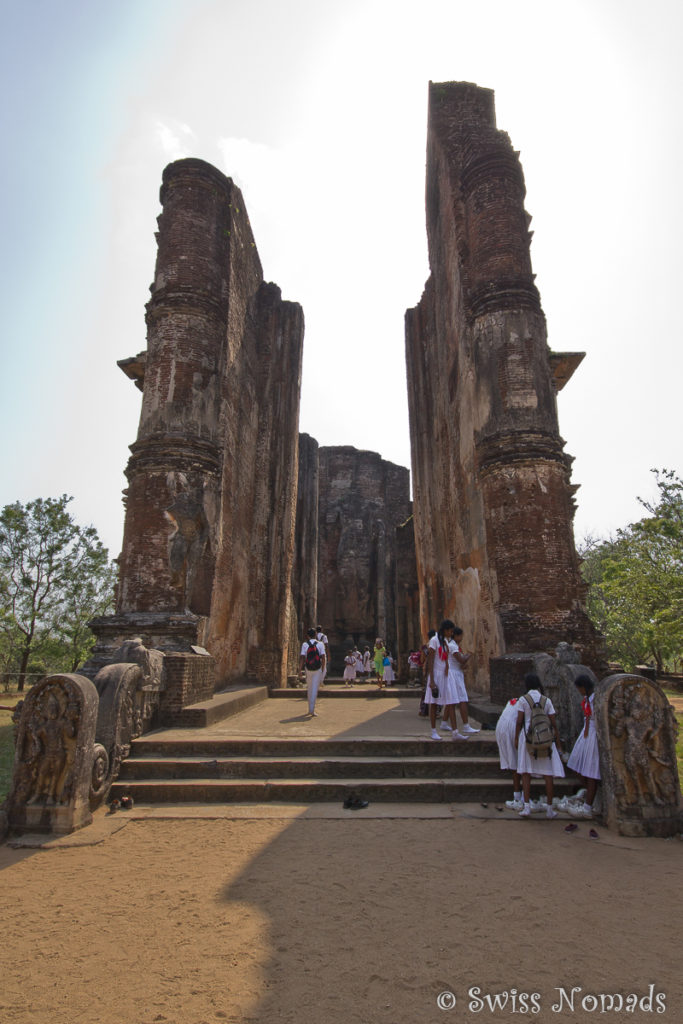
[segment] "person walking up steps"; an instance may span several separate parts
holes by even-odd
[[[315,706],[319,687],[323,679],[326,661],[325,646],[316,638],[316,629],[312,628],[308,630],[308,639],[304,640],[300,654],[300,671],[305,671],[307,683],[308,711],[309,717],[317,717]]]

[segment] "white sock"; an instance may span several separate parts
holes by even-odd
[[[514,800],[518,801],[523,802],[523,794],[520,790],[520,792],[514,792],[513,797]]]

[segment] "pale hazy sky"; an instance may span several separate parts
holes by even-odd
[[[587,357],[558,399],[561,432],[575,461],[572,482],[580,484],[575,534],[606,534],[642,515],[635,495],[653,496],[652,466],[682,470],[680,400],[683,365],[678,307],[681,275],[683,128],[682,4],[669,0],[515,0],[421,0],[115,0],[0,0],[2,117],[0,284],[3,450],[0,504],[68,492],[78,521],[95,525],[113,557],[121,549],[123,467],[137,432],[141,395],[115,364],[145,348],[144,305],[153,273],[159,186],[164,165],[182,156],[201,156],[235,179],[243,191],[266,278],[304,308],[306,328],[300,428],[324,444],[351,444],[410,467],[403,327],[404,311],[418,302],[428,273],[424,221],[424,179],[428,81],[468,80],[496,91],[497,121],[521,154],[534,233],[532,260],[548,324],[551,349],[586,351]]]

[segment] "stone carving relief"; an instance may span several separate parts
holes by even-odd
[[[112,663],[102,668],[95,677],[94,684],[99,697],[96,737],[90,791],[90,802],[93,809],[105,800],[111,786],[119,773],[121,762],[129,753],[132,740],[141,735],[149,724],[158,705],[162,689],[163,653],[146,648],[139,637],[125,643],[112,654]]]
[[[587,675],[596,685],[597,679],[594,673],[589,667],[580,664],[580,654],[572,645],[561,641],[556,647],[555,658],[547,654],[535,655],[533,659],[534,668],[543,684],[546,695],[550,698],[555,708],[558,728],[564,751],[570,751],[583,726],[583,714],[580,696],[573,681],[580,675]]]
[[[68,832],[89,822],[88,794],[91,777],[97,707],[97,693],[90,680],[74,674],[52,675],[36,685],[23,702],[18,727],[12,788],[8,802],[10,827],[22,830],[56,831]]]
[[[350,516],[344,519],[336,553],[337,583],[337,607],[343,610],[343,622],[346,628],[352,630],[365,630],[374,616],[374,610],[370,610],[370,573],[372,562],[372,534],[362,519]]]
[[[595,712],[601,755],[601,768],[603,779],[603,802],[607,822],[626,835],[671,835],[681,830],[680,789],[677,770],[676,751],[677,724],[673,710],[666,697],[657,684],[642,677],[620,673],[602,680],[596,690]]]
[[[667,734],[676,737],[678,728],[673,711],[668,703],[653,700],[653,694],[637,684],[615,689],[610,700],[610,730],[613,740],[613,755],[617,769],[616,786],[617,801],[620,809],[630,808],[644,802],[663,807],[675,800],[674,766]]]
[[[204,495],[202,485],[194,489],[183,474],[170,473],[168,484],[174,495],[172,502],[164,511],[164,515],[171,525],[172,529],[168,539],[168,555],[173,585],[182,592],[182,603],[187,611],[191,607],[194,590],[204,553],[210,540],[210,528],[204,506]]]
[[[80,714],[78,704],[59,686],[54,684],[44,688],[40,702],[35,704],[28,720],[24,741],[24,748],[22,788],[27,804],[43,803],[53,805],[67,803],[73,782],[72,773],[75,742]]]

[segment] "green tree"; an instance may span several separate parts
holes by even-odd
[[[638,498],[649,515],[617,532],[615,537],[599,541],[589,537],[582,546],[583,574],[589,588],[587,606],[592,619],[605,637],[609,656],[630,668],[639,663],[653,661],[660,671],[680,660],[683,653],[683,482],[672,470],[653,470],[657,479],[658,499],[654,504]]]
[[[114,572],[95,529],[77,525],[67,509],[71,497],[63,495],[59,498],[35,499],[24,506],[19,502],[6,506],[0,514],[0,626],[4,647],[3,652],[19,673],[18,690],[23,690],[29,660],[39,660],[48,652],[55,658],[55,644],[61,652],[59,667],[74,669],[86,655],[93,639],[86,637],[86,621],[95,615],[105,612],[112,602]]]

